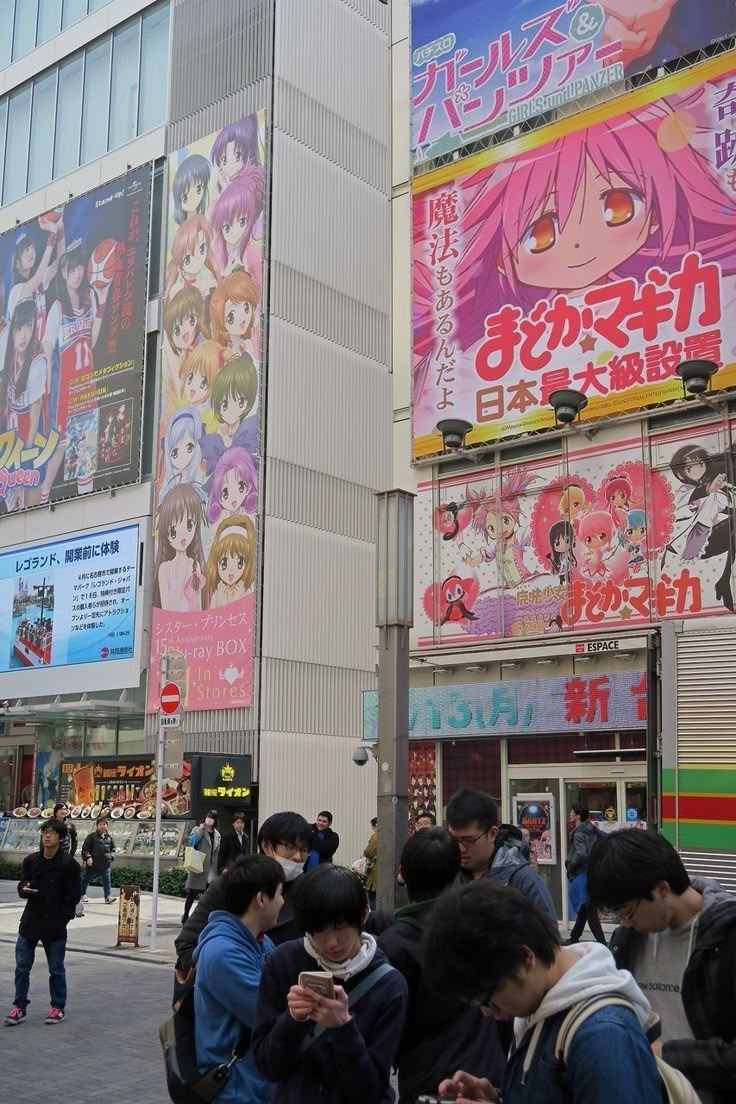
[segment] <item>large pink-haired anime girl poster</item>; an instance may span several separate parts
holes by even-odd
[[[722,366],[714,385],[723,388],[736,385],[736,329],[730,320],[736,297],[736,132],[731,122],[736,108],[736,69],[729,54],[676,74],[623,97],[463,161],[463,172],[451,165],[415,179],[413,207],[413,434],[415,458],[440,451],[441,440],[434,427],[441,418],[460,417],[473,424],[467,443],[500,440],[553,425],[549,394],[559,387],[575,387],[588,397],[588,419],[639,409],[676,398],[682,390],[674,369],[681,360],[705,358]]]
[[[665,432],[645,440],[634,426],[618,444],[579,446],[559,459],[456,474],[420,486],[417,507],[417,547],[418,629],[420,645],[488,639],[553,635],[579,629],[624,629],[665,619],[734,612],[734,521],[736,513],[732,424]]]

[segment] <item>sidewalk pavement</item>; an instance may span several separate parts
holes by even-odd
[[[67,950],[109,956],[115,958],[174,964],[176,960],[174,941],[181,928],[180,921],[184,903],[182,898],[159,895],[156,951],[150,949],[150,929],[152,893],[141,893],[141,915],[139,935],[140,947],[125,944],[116,949],[119,890],[113,889],[115,903],[105,904],[101,889],[92,885],[88,890],[89,902],[84,904],[85,916],[74,919],[68,926]],[[25,903],[17,895],[17,883],[9,881],[0,881],[0,943],[15,943],[20,919]]]

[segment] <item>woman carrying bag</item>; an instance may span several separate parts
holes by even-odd
[[[189,837],[189,845],[185,853],[185,869],[189,870],[185,886],[186,892],[184,911],[181,920],[182,924],[186,923],[193,904],[206,889],[216,875],[221,836],[217,828],[218,815],[216,810],[210,810],[198,827],[194,828]]]

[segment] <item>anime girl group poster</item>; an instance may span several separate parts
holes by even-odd
[[[250,705],[252,692],[254,592],[257,542],[256,518],[259,482],[265,167],[265,113],[249,115],[180,150],[169,161],[168,248],[163,301],[163,343],[153,591],[152,653],[154,660],[173,645],[186,654],[188,664],[186,707],[192,710]],[[149,710],[158,708],[156,680],[150,680]]]
[[[470,445],[525,435],[555,424],[548,397],[557,389],[571,387],[583,393],[588,401],[582,419],[621,414],[675,400],[683,394],[676,368],[682,360],[707,359],[720,366],[712,384],[717,390],[736,386],[736,332],[732,320],[736,293],[736,71],[731,54],[724,54],[482,153],[415,178],[413,185],[413,445],[415,458],[441,452],[437,421],[460,417],[473,425],[465,441]]]
[[[147,292],[147,273],[152,170],[148,164],[77,197],[0,236],[0,513],[14,512],[138,480]]]
[[[723,424],[643,438],[633,435],[613,446],[591,444],[557,459],[468,473],[421,485],[417,508],[419,613],[417,622],[421,644],[549,635],[577,629],[623,628],[675,618],[735,611],[733,567],[736,502],[732,425]]]

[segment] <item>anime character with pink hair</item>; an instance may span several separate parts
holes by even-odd
[[[257,474],[253,459],[243,447],[233,446],[224,451],[215,465],[210,484],[206,514],[207,521],[212,525],[218,523],[223,516],[241,513],[253,514],[256,508],[257,498]]]
[[[546,145],[495,166],[486,167],[457,182],[460,250],[455,269],[456,338],[464,351],[484,337],[484,320],[510,302],[527,314],[541,300],[552,301],[559,292],[576,297],[597,284],[631,277],[640,283],[654,265],[667,272],[678,271],[685,256],[696,249],[704,261],[718,261],[725,276],[736,272],[736,201],[724,189],[713,166],[699,148],[695,111],[702,115],[708,95],[717,94],[717,86],[704,85],[693,94],[661,100],[560,137]],[[421,358],[417,366],[417,395],[422,393],[429,365],[424,356],[433,348],[432,311],[433,276],[427,264],[415,264],[415,353]],[[414,232],[417,242],[429,241],[427,201],[415,205]]]
[[[616,529],[613,517],[606,511],[591,511],[580,520],[578,532],[578,543],[584,549],[585,561],[579,568],[582,573],[593,577],[597,575],[604,576],[609,572],[605,561],[612,553]]]
[[[627,515],[632,506],[633,487],[630,478],[622,473],[613,473],[606,481],[603,487],[603,492],[606,502],[606,507],[613,519],[620,543],[623,543],[623,534],[627,524]]]
[[[470,566],[477,566],[484,561],[489,562],[496,561],[505,589],[514,589],[533,574],[524,563],[523,554],[526,541],[518,534],[521,518],[521,496],[536,477],[519,469],[515,469],[504,474],[502,491],[491,494],[486,490],[475,491],[469,488],[466,493],[467,503],[473,508],[472,529],[482,534],[488,546],[476,554],[467,554],[463,561]]]
[[[264,171],[261,165],[248,162],[242,166],[239,174],[219,196],[212,206],[210,216],[215,235],[213,246],[213,251],[223,277],[235,271],[249,271],[260,283],[260,252],[250,259],[247,254],[252,237],[263,207]]]

